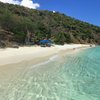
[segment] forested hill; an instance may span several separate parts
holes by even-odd
[[[13,44],[25,45],[26,44],[35,44],[39,42],[39,40],[46,38],[52,39],[51,40],[55,43],[59,44],[70,43],[93,43],[100,44],[100,27],[84,22],[80,21],[65,15],[58,12],[54,13],[51,11],[42,11],[30,9],[16,5],[9,4],[5,4],[0,2],[0,46],[10,46]]]

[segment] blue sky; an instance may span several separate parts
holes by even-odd
[[[73,17],[77,19],[81,19],[80,20],[88,22],[92,24],[100,26],[100,20],[99,22],[100,18],[100,12],[99,14],[100,6],[100,0],[32,0],[35,2],[40,4],[40,7],[37,9],[48,10],[53,10],[58,11],[67,15]]]

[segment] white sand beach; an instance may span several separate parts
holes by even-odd
[[[37,59],[53,55],[58,53],[64,50],[74,50],[76,47],[76,49],[79,48],[77,49],[81,48],[85,48],[89,47],[89,45],[77,44],[67,44],[62,46],[60,45],[55,45],[51,47],[41,47],[37,46],[25,47],[21,47],[17,49],[16,48],[12,48],[0,49],[0,66],[9,64],[22,62],[24,61],[28,61],[33,59]]]
[[[24,91],[25,92],[28,90],[22,88],[30,88],[28,87],[34,88],[34,87],[29,84],[36,84],[32,82],[31,83],[30,79],[35,79],[36,76],[32,75],[36,72],[37,73],[41,73],[40,75],[41,77],[39,78],[40,80],[42,76],[42,71],[44,72],[48,72],[46,71],[48,68],[49,72],[51,68],[52,70],[57,67],[51,65],[50,67],[44,66],[45,62],[47,63],[49,61],[55,61],[55,57],[57,54],[58,61],[59,63],[63,61],[65,53],[72,53],[76,54],[77,51],[79,51],[84,48],[88,48],[90,46],[88,45],[75,44],[71,44],[69,45],[67,44],[62,46],[58,45],[55,45],[51,47],[41,47],[37,46],[25,47],[21,47],[17,49],[16,48],[12,48],[0,49],[0,91],[1,89],[0,96],[1,94],[0,100],[7,100],[9,96],[9,98],[14,98],[8,100],[17,100],[16,98],[18,95],[18,98],[25,98],[22,96]],[[25,97],[26,98],[21,100],[30,100]],[[20,94],[15,94],[18,92]],[[33,93],[36,91],[33,89],[34,91]],[[36,87],[38,86],[33,85]],[[26,97],[27,95],[27,93],[26,93]],[[40,67],[37,66],[39,65]],[[35,100],[37,100],[36,98]],[[53,66],[53,69],[52,68]],[[36,70],[37,69],[39,70]],[[5,98],[7,99],[4,99]]]

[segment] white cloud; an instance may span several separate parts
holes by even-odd
[[[0,0],[1,2],[5,3],[16,4],[22,6],[24,6],[30,8],[35,9],[41,6],[37,3],[35,3],[31,0],[21,0],[23,1],[15,0]]]
[[[33,1],[31,0],[22,0],[20,4],[21,5],[26,7],[35,9],[39,7],[41,6],[37,3],[33,3]]]
[[[0,0],[1,2],[14,4],[18,4],[21,3],[17,0]]]

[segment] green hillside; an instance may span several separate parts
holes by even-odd
[[[80,21],[65,15],[58,12],[54,13],[51,11],[42,11],[30,9],[16,5],[0,3],[0,46],[10,46],[13,44],[23,45],[34,44],[38,44],[38,42],[42,39],[47,38],[51,39],[54,43],[58,44],[71,43],[91,43],[100,44],[100,27],[84,22]]]

